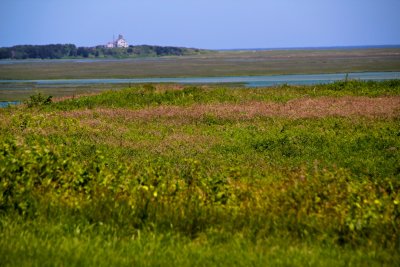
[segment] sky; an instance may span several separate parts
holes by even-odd
[[[192,47],[209,49],[274,48],[344,46],[379,45],[400,45],[400,0],[227,0],[55,0],[0,0],[0,47],[27,44],[35,44],[72,43],[78,46],[92,46],[105,44],[122,33],[130,45],[144,44]]]

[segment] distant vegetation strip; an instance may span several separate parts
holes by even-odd
[[[47,45],[19,45],[11,47],[6,47],[0,48],[0,59],[52,59],[75,58],[124,58],[133,57],[156,56],[173,56],[192,55],[210,52],[210,50],[206,50],[191,48],[164,46],[144,45],[130,46],[127,48],[107,48],[103,46],[89,47],[78,47],[73,44],[51,44]]]
[[[201,49],[198,55],[183,56],[153,57],[149,60],[145,57],[151,56],[150,52],[133,54],[130,60],[101,60],[100,56],[82,64],[81,60],[6,60],[0,61],[0,80],[7,80],[67,79],[117,78],[184,77],[197,77],[250,76],[293,74],[340,73],[363,72],[377,72],[400,71],[400,49],[395,48],[391,49],[328,50],[288,51],[231,51],[225,52],[217,51],[208,53]],[[161,50],[157,52],[153,50],[154,55],[164,55]],[[136,47],[129,47],[126,51],[134,50]]]

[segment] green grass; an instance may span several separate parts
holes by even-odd
[[[226,103],[238,103],[252,101],[271,101],[284,103],[299,98],[310,97],[312,98],[324,96],[334,97],[347,96],[364,96],[369,97],[397,95],[400,87],[398,80],[391,80],[378,83],[372,81],[366,82],[354,80],[346,82],[341,81],[326,85],[304,86],[290,86],[284,85],[276,87],[255,89],[241,88],[232,89],[231,87],[211,86],[176,86],[175,90],[171,90],[170,86],[151,84],[140,85],[124,90],[111,90],[98,95],[73,99],[58,103],[52,106],[51,109],[66,110],[81,108],[105,107],[110,108],[125,108],[136,109],[153,106],[152,107],[163,105],[186,106],[197,104]]]
[[[3,221],[0,236],[2,266],[57,266],[61,265],[76,266],[212,266],[318,266],[394,266],[400,257],[388,253],[385,249],[351,248],[317,244],[313,242],[299,242],[295,240],[271,238],[254,241],[245,238],[240,234],[227,234],[210,230],[193,240],[182,236],[172,234],[137,231],[129,233],[122,232],[114,228],[104,225],[71,224],[70,228],[66,227],[64,222],[27,222]],[[18,241],[10,244],[10,240]]]
[[[4,266],[44,266],[53,265],[84,266],[132,266],[208,266],[212,265],[265,266],[396,266],[400,259],[400,127],[398,101],[400,90],[400,81],[374,82],[348,81],[319,86],[252,89],[215,87],[141,86],[48,104],[35,103],[31,108],[20,106],[0,110],[0,257]],[[312,101],[325,108],[311,114],[301,109]],[[364,113],[352,112],[367,105]],[[339,104],[334,114],[327,111]]]
[[[48,96],[52,96],[56,98],[71,97],[75,97],[85,95],[98,93],[111,90],[115,90],[127,88],[131,85],[128,84],[115,84],[111,85],[103,84],[99,84],[95,85],[91,84],[85,85],[65,85],[59,86],[55,85],[51,86],[42,86],[30,83],[0,83],[0,101],[23,101],[27,99],[32,95],[40,93]]]

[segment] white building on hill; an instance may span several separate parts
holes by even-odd
[[[107,43],[106,47],[109,48],[127,48],[128,46],[128,44],[121,34],[118,37],[118,39],[112,42]]]
[[[126,48],[128,47],[128,43],[126,41],[123,37],[124,36],[120,35],[119,36],[116,42],[116,47],[121,47]]]

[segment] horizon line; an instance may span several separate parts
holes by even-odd
[[[151,46],[172,47],[189,48],[205,50],[224,51],[249,51],[253,50],[257,51],[268,50],[308,50],[315,49],[319,50],[336,49],[340,49],[363,48],[400,48],[400,43],[398,44],[378,44],[356,45],[337,45],[315,46],[293,46],[271,47],[253,47],[243,48],[245,47],[239,48],[203,48],[190,46],[174,45],[166,45],[146,44],[142,44],[128,45],[131,46],[138,46],[147,45]],[[60,44],[63,45],[72,44],[78,47],[82,47],[91,48],[103,45],[87,46],[81,46],[71,43],[49,43],[47,44],[19,44],[11,46],[1,46],[0,48],[10,48],[16,46],[37,46],[56,45]]]

